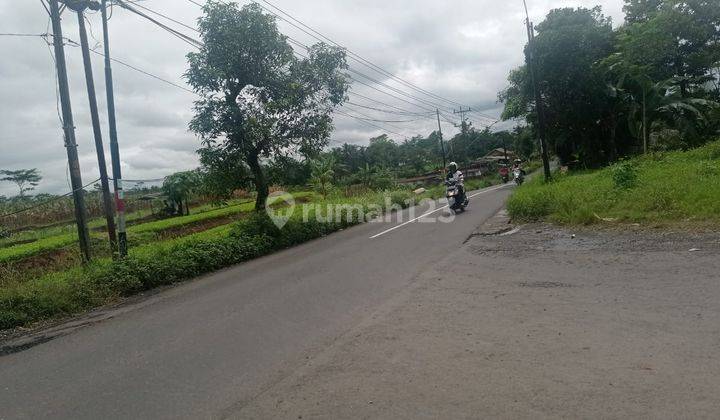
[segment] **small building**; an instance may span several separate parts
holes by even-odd
[[[499,163],[507,159],[511,162],[518,158],[516,153],[511,149],[506,150],[503,148],[497,148],[492,150],[482,158],[478,159],[479,162],[483,161],[488,162]]]

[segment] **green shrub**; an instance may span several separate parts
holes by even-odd
[[[638,175],[635,163],[630,161],[624,161],[614,165],[611,169],[611,171],[615,187],[619,189],[630,189],[635,187],[637,183]]]
[[[413,194],[408,191],[395,191],[390,194],[390,201],[392,205],[398,206],[403,209],[409,206],[413,198]]]

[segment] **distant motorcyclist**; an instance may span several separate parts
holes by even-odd
[[[513,168],[513,176],[515,181],[517,185],[521,185],[524,182],[526,174],[525,170],[521,167],[522,161],[518,159],[514,161]]]
[[[526,176],[526,172],[522,167],[522,160],[518,159],[517,158],[514,162],[513,167],[513,171],[517,169],[518,170],[519,170],[523,177]]]
[[[446,181],[450,182],[454,182],[458,188],[461,196],[461,202],[467,201],[466,200],[464,185],[464,177],[463,173],[459,170],[456,162],[451,162],[448,167]]]

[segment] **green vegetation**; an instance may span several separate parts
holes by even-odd
[[[563,8],[550,11],[544,21],[537,25],[535,42],[525,50],[527,58],[533,49],[536,78],[540,83],[549,148],[560,158],[562,164],[582,168],[598,168],[615,162],[622,158],[652,151],[681,150],[699,146],[716,138],[720,130],[720,42],[720,9],[716,1],[696,0],[626,0],[624,9],[627,14],[625,24],[613,28],[612,20],[603,15],[601,8]],[[503,119],[524,119],[533,132],[537,131],[536,105],[528,67],[523,65],[509,73],[509,87],[499,94],[505,105]]]
[[[30,257],[41,253],[59,249],[77,242],[77,233],[52,236],[36,241],[29,243],[17,245],[5,248],[0,248],[0,263],[4,263]]]
[[[19,197],[24,197],[26,193],[34,190],[42,179],[42,177],[37,169],[33,168],[34,169],[8,170],[0,170],[0,181],[15,183],[19,190]]]
[[[537,178],[520,187],[508,202],[508,209],[513,218],[524,221],[545,220],[565,224],[590,224],[608,221],[671,224],[683,223],[720,224],[720,141],[686,152],[658,152],[624,161],[602,170],[566,175],[557,173],[554,181],[547,183]]]
[[[302,212],[296,211],[283,230],[276,228],[264,213],[251,213],[251,217],[241,221],[185,237],[134,248],[126,260],[114,261],[108,258],[95,260],[87,266],[49,274],[22,283],[4,284],[0,290],[0,329],[11,328],[40,320],[73,314],[141,291],[187,279],[313,239],[361,222],[357,212],[348,207],[342,211],[339,220],[335,217],[327,218],[327,205],[344,204],[367,211],[374,209],[390,210],[391,206],[406,207],[413,194],[403,190],[390,193],[374,192],[351,198],[335,198],[322,201],[310,210],[308,222],[301,220]],[[384,200],[387,194],[391,199],[389,203]]]
[[[195,114],[189,128],[201,137],[206,149],[204,162],[213,161],[213,166],[220,167],[239,161],[247,165],[250,180],[256,192],[256,209],[261,210],[265,205],[270,185],[261,160],[265,158],[297,154],[307,157],[318,154],[327,144],[332,128],[332,110],[344,103],[351,80],[342,72],[347,68],[346,53],[342,48],[321,43],[310,46],[306,56],[297,57],[286,36],[279,31],[275,16],[264,12],[260,5],[254,3],[238,8],[236,3],[207,2],[203,8],[203,15],[197,22],[203,46],[199,51],[188,54],[189,68],[186,73],[187,81],[202,98],[195,102]],[[227,45],[233,45],[232,53],[228,53]]]

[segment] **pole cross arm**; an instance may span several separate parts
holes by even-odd
[[[88,8],[95,11],[101,10],[101,6],[99,2],[94,0],[58,0],[72,10],[77,11],[75,12],[80,12]]]

